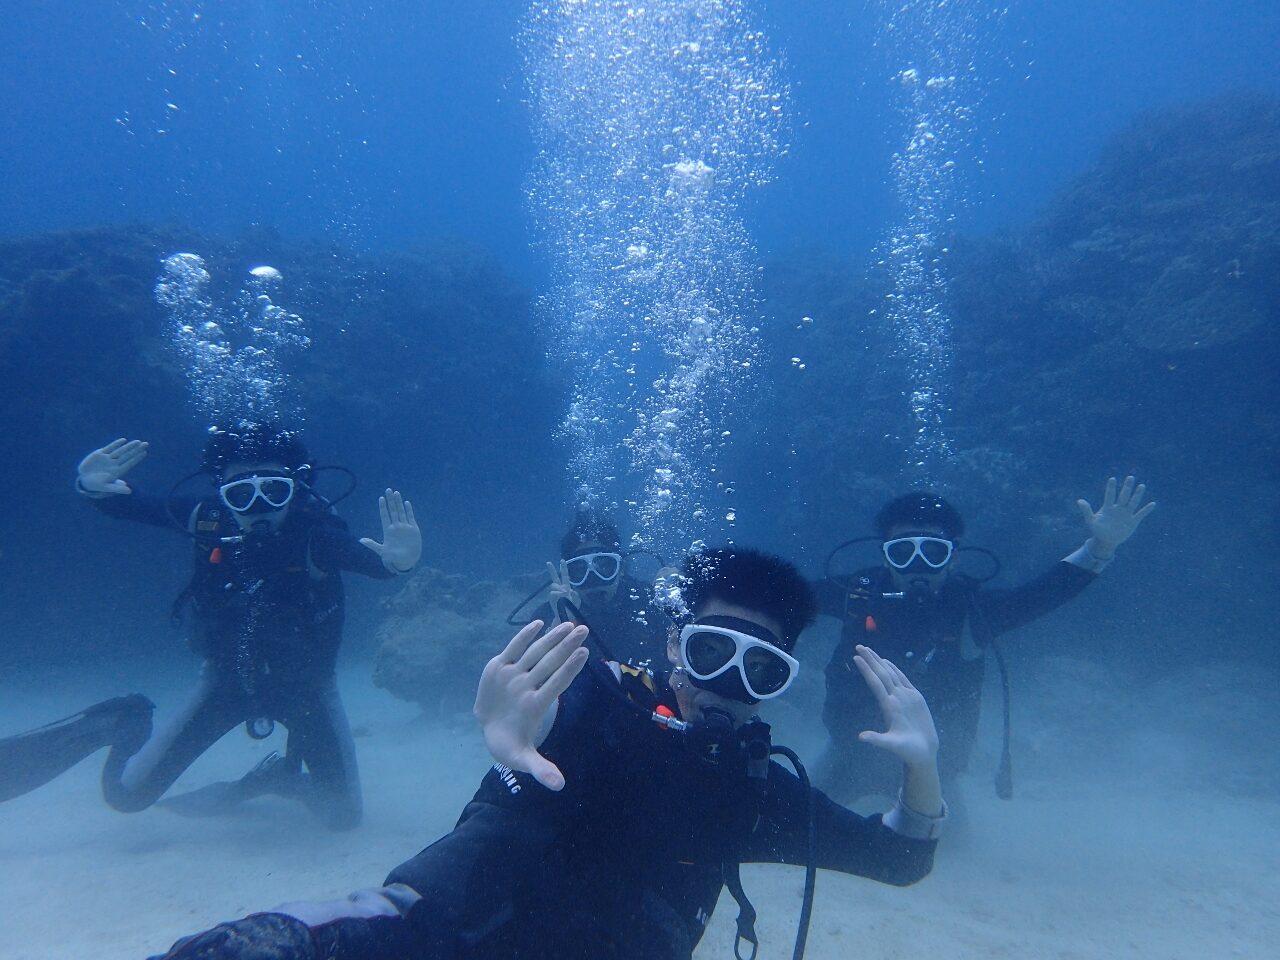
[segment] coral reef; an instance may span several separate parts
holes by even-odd
[[[386,614],[377,632],[378,648],[374,663],[373,682],[399,698],[420,704],[426,713],[447,715],[469,705],[485,662],[502,650],[516,629],[508,624],[509,614],[547,578],[540,575],[517,576],[501,582],[477,580],[427,567],[413,574],[397,594],[383,603]],[[534,610],[532,602],[525,612]]]

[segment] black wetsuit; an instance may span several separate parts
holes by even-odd
[[[103,770],[103,791],[108,804],[126,813],[141,810],[156,802],[190,764],[229,730],[249,720],[264,718],[282,723],[289,732],[286,756],[277,770],[255,783],[217,784],[188,796],[187,809],[197,813],[243,799],[251,788],[296,794],[335,830],[353,827],[360,821],[362,803],[353,743],[336,685],[335,666],[345,613],[341,570],[378,578],[392,577],[376,554],[361,545],[340,519],[317,504],[295,500],[279,532],[236,539],[239,529],[218,500],[190,501],[176,511],[194,534],[195,571],[174,612],[188,610],[193,649],[205,660],[198,688],[176,718],[149,737],[149,704],[143,697],[121,698],[45,728],[0,742],[0,758],[12,756],[25,772],[22,782],[7,790],[0,782],[0,798],[31,790],[102,746],[113,746]],[[135,493],[94,499],[94,506],[111,516],[163,527],[174,526],[163,500]]]
[[[614,595],[606,601],[584,598],[581,611],[599,642],[594,652],[620,662],[660,669],[666,664],[667,627],[670,621],[658,608],[652,587],[623,574]],[[550,625],[561,620],[549,604],[542,604],[529,619],[540,619]]]
[[[353,917],[340,901],[317,910],[284,908],[306,922],[278,914],[256,915],[179,942],[169,956],[192,960],[269,956],[283,960],[394,960],[413,958],[488,960],[680,960],[690,958],[735,864],[752,862],[805,863],[810,793],[792,773],[771,762],[766,782],[749,780],[740,756],[712,765],[681,734],[664,729],[605,687],[617,683],[609,672],[587,670],[562,697],[557,718],[540,751],[559,766],[567,781],[561,793],[547,790],[529,776],[496,766],[489,772],[453,831],[390,873],[383,890],[422,898],[381,918]],[[817,866],[899,885],[914,883],[931,871],[936,840],[908,838],[884,825],[879,816],[864,819],[814,790]],[[670,689],[624,671],[620,687],[647,708],[657,701],[676,709]]]
[[[966,768],[978,726],[985,663],[983,652],[992,639],[1066,604],[1096,578],[1095,574],[1063,560],[1032,581],[1014,589],[983,589],[970,577],[953,573],[937,595],[919,599],[898,596],[889,571],[882,567],[865,569],[844,583],[825,579],[814,584],[821,613],[842,620],[841,638],[826,669],[826,698],[823,717],[831,738],[819,781],[836,795],[846,798],[893,789],[900,771],[890,755],[857,741],[859,731],[881,727],[880,711],[853,662],[856,644],[865,644],[900,667],[925,697],[932,712],[940,738],[939,767],[945,784]]]

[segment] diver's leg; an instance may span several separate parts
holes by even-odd
[[[122,812],[137,812],[153,805],[187,768],[214,743],[243,718],[245,709],[235,684],[225,680],[207,663],[202,671],[199,685],[178,715],[147,741],[143,747],[131,756],[117,749],[112,750],[104,767],[102,780],[104,796],[109,805]]]
[[[118,753],[126,757],[138,751],[150,734],[154,704],[144,696],[136,694],[104,701],[72,716],[28,732],[0,740],[0,802],[22,795],[50,781],[101,748],[111,746],[113,755]]]
[[[336,678],[331,676],[299,691],[293,696],[285,723],[289,730],[287,756],[305,763],[307,770],[299,797],[330,829],[345,830],[355,828],[362,819],[362,794],[354,743],[344,708],[336,684]]]

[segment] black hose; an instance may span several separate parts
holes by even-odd
[[[971,595],[970,608],[974,618],[982,628],[983,638],[983,646],[989,646],[994,654],[1000,676],[1002,695],[1002,718],[1003,724],[1001,761],[993,782],[998,798],[1005,800],[1011,800],[1013,796],[1013,783],[1011,753],[1011,686],[1006,662],[993,630],[976,595]]]
[[[1003,654],[998,644],[993,638],[990,643],[998,665],[1003,695],[1003,744],[1001,760],[994,782],[997,795],[1001,800],[1011,800],[1013,796],[1013,781],[1011,755],[1011,693],[1009,675]]]
[[[532,599],[551,585],[552,581],[548,580],[540,584],[517,604],[512,610],[507,619],[507,623],[511,626],[522,627],[526,625],[527,621],[520,619],[520,614]]]
[[[793,951],[793,960],[803,960],[810,926],[816,887],[817,853],[816,822],[816,806],[815,795],[803,764],[796,753],[788,747],[775,745],[770,748],[770,754],[783,756],[790,762],[805,789],[808,800],[807,821],[807,857],[802,908],[798,924],[795,945]]]

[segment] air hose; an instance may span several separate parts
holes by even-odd
[[[804,889],[801,909],[793,952],[793,960],[802,960],[806,948],[816,888],[817,852],[815,796],[804,766],[795,752],[788,747],[777,745],[771,747],[770,755],[784,756],[793,767],[805,790],[808,804],[807,819],[807,848]]]

